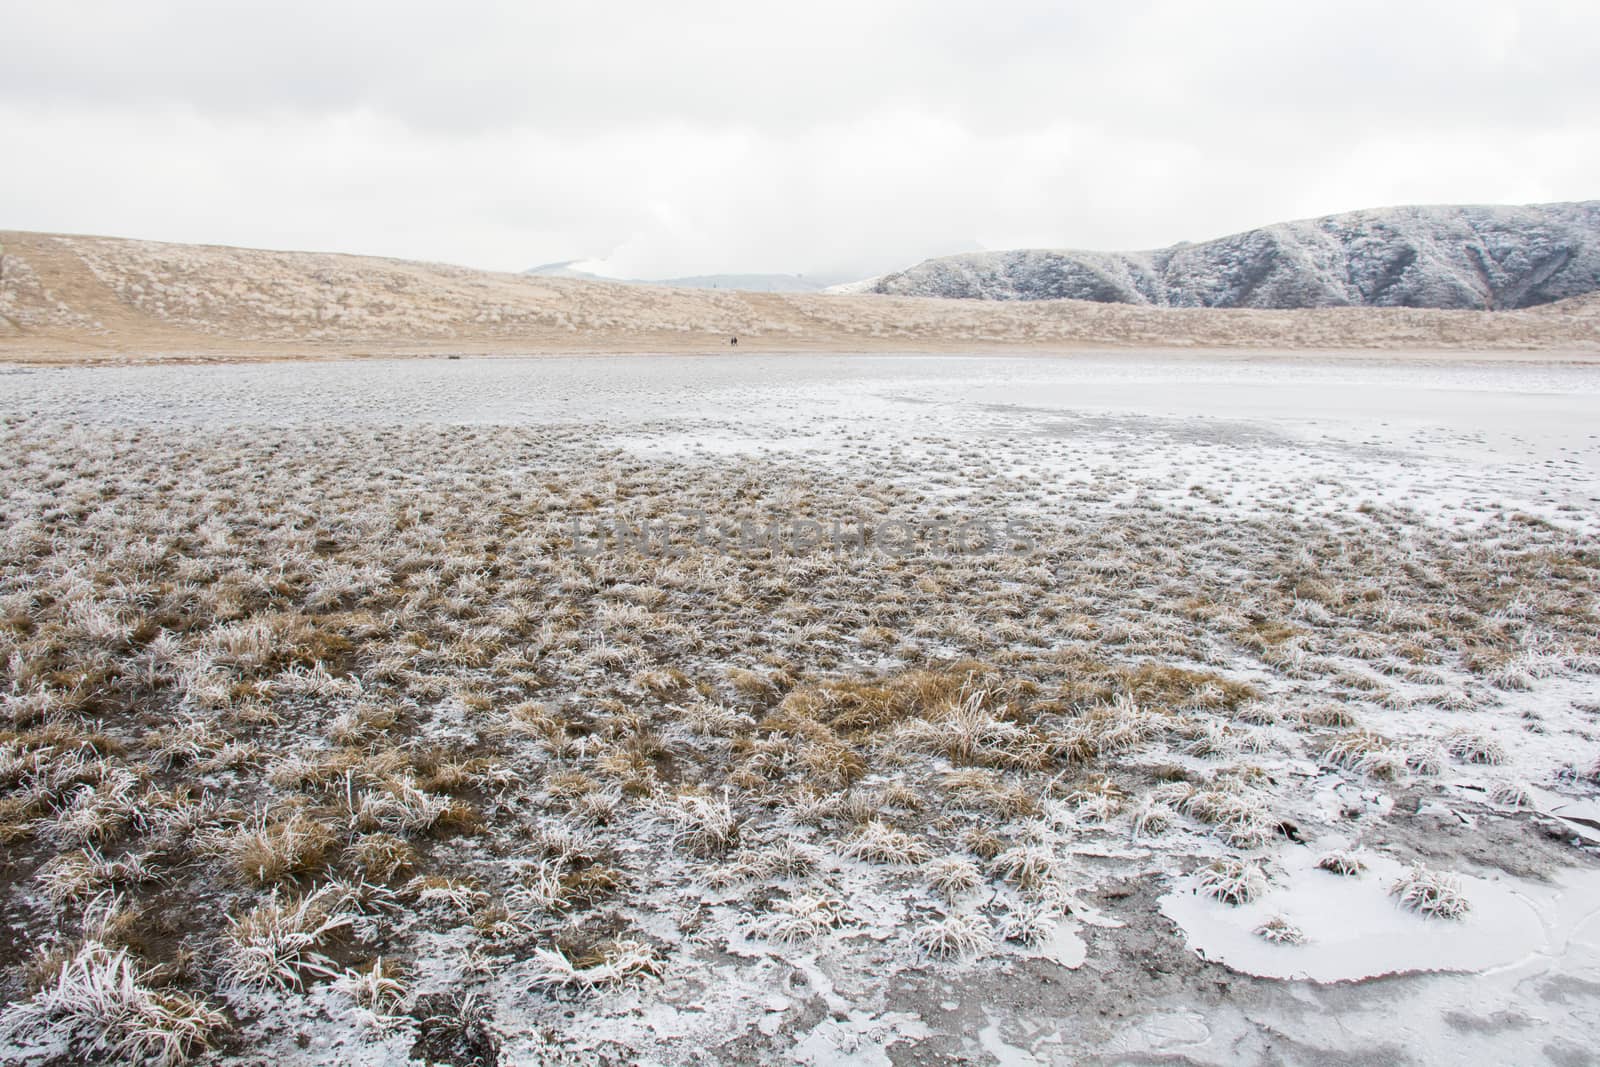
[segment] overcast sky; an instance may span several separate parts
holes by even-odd
[[[1211,237],[1278,220],[1401,202],[1539,202],[1600,197],[1600,4],[1592,0],[1296,0],[1123,0],[1117,3],[974,0],[649,0],[414,3],[277,0],[273,3],[0,1],[0,227],[419,257],[505,270],[572,258],[603,259],[606,273],[644,278],[731,270],[867,275],[947,252],[1029,246],[1139,248]]]

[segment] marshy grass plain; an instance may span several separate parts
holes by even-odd
[[[1600,930],[1594,922],[1600,787],[1600,441],[1591,425],[1600,376],[1591,366],[1121,352],[1063,357],[600,357],[7,370],[0,411],[0,1003],[0,1060],[36,1066],[105,1060],[174,1063],[1049,1062],[1428,1061],[1469,1033],[1484,1058],[1516,1063],[1571,1054],[1600,988]]]

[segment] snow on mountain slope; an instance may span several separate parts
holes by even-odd
[[[1600,290],[1600,200],[1527,206],[1418,206],[1368,210],[1268,226],[1197,244],[1182,244],[1145,252],[1096,252],[1032,249],[967,254],[933,259],[876,280],[870,291],[883,294],[1007,300],[1073,299],[1180,307],[1296,308],[1357,306],[1503,310],[1529,307]]]

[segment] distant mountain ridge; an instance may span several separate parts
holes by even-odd
[[[910,268],[840,289],[893,295],[1026,301],[1068,299],[1174,307],[1287,309],[1355,306],[1499,310],[1526,308],[1600,290],[1600,200],[1525,206],[1412,206],[1359,211],[1267,226],[1197,244],[1183,243],[1142,253],[1034,249],[973,253],[930,259]]]
[[[829,352],[842,354],[1021,350],[1080,353],[1092,349],[1250,349],[1263,352],[1376,350],[1434,352],[1554,353],[1583,362],[1600,361],[1600,291],[1525,310],[1479,313],[1389,307],[1282,310],[1174,308],[1076,301],[980,301],[663,288],[475,270],[459,266],[345,254],[236,248],[78,235],[0,231],[5,256],[0,286],[0,363],[175,361],[438,354],[721,353]]]
[[[574,269],[573,264],[582,260],[569,260],[537,266],[522,272],[533,276],[560,277],[625,284],[661,286],[675,288],[718,289],[757,292],[819,292],[840,280],[833,276],[809,277],[797,274],[733,273],[692,276],[664,279],[624,279],[610,278]]]

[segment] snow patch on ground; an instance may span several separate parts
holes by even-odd
[[[1277,873],[1268,892],[1247,904],[1232,907],[1200,894],[1191,875],[1161,898],[1161,912],[1178,925],[1192,949],[1203,957],[1257,977],[1337,982],[1416,972],[1483,972],[1560,952],[1576,928],[1600,912],[1600,871],[1567,871],[1552,885],[1508,877],[1459,876],[1462,892],[1472,907],[1462,919],[1426,917],[1404,907],[1389,889],[1406,874],[1406,867],[1383,855],[1362,855],[1368,869],[1358,876],[1342,876],[1317,868],[1318,853],[1304,846],[1282,850],[1273,858]],[[1304,933],[1304,944],[1275,944],[1256,933],[1268,921],[1280,917]]]

